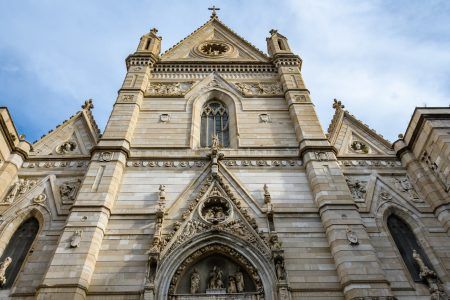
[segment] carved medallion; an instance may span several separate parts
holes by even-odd
[[[56,147],[55,152],[62,155],[67,154],[73,152],[76,148],[77,147],[75,142],[69,141],[67,141]]]
[[[221,41],[206,41],[208,42],[201,43],[197,48],[202,55],[210,57],[221,57],[230,52],[231,48],[230,45],[227,44]]]

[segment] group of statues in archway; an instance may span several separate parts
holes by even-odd
[[[208,278],[207,287],[207,291],[226,291],[226,293],[243,293],[245,288],[244,283],[244,277],[242,272],[238,269],[234,275],[228,275],[228,281],[225,289],[225,283],[223,277],[223,272],[218,266],[213,266],[209,273]],[[194,268],[191,277],[190,293],[195,294],[200,293],[201,278],[198,270]]]

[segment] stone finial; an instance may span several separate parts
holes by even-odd
[[[19,140],[22,141],[24,141],[26,137],[25,134],[20,134],[19,136]]]
[[[150,34],[151,33],[155,35],[158,33],[158,29],[157,28],[153,28],[150,30]]]
[[[398,133],[398,138],[401,139],[405,138],[404,137],[404,135],[400,133],[399,135]]]
[[[93,101],[92,99],[87,99],[89,100],[86,100],[82,106],[81,106],[83,110],[88,110],[88,111],[94,108]]]
[[[332,109],[333,107],[336,110],[341,110],[345,108],[345,107],[340,100],[337,100],[336,97],[333,101]]]
[[[273,35],[277,33],[279,31],[275,29],[272,29],[268,32],[272,35]]]

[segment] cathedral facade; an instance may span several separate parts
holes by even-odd
[[[0,108],[0,299],[7,299],[268,299],[365,299],[447,299],[450,294],[450,108],[416,108],[404,135],[392,144],[346,111],[341,101],[333,100],[335,113],[327,133],[322,129],[301,72],[302,59],[290,50],[287,38],[273,29],[267,39],[267,55],[221,23],[214,10],[211,19],[166,52],[161,53],[161,39],[155,28],[142,37],[135,52],[126,58],[127,72],[105,129],[101,135],[92,114],[93,102],[87,100],[80,111],[32,144],[19,135],[6,108]]]

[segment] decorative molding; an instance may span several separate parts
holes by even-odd
[[[85,167],[87,166],[89,162],[87,161],[40,161],[38,162],[24,162],[22,165],[23,168],[80,168]]]
[[[153,96],[183,96],[192,87],[195,82],[193,80],[188,82],[151,82],[148,87],[146,91],[146,95]]]
[[[127,167],[139,167],[162,168],[201,168],[205,166],[207,162],[203,161],[179,161],[157,160],[147,160],[143,161],[137,160],[131,160],[126,163]]]
[[[265,123],[272,123],[272,121],[270,116],[271,115],[267,113],[263,113],[259,115],[260,121],[260,122]]]
[[[235,160],[225,159],[222,161],[225,166],[230,167],[295,167],[302,166],[303,162],[300,160]]]
[[[237,73],[269,73],[278,74],[278,70],[271,64],[187,64],[189,63],[171,64],[162,63],[154,65],[152,72],[153,75],[158,75],[158,73],[178,73],[182,72],[189,73],[193,73],[204,72],[209,74],[214,72]]]
[[[354,167],[385,168],[398,168],[402,167],[402,166],[401,162],[392,160],[345,160],[340,159],[339,161],[338,159],[338,164],[344,167]]]
[[[0,205],[7,205],[11,204],[18,198],[25,194],[37,184],[37,180],[29,179],[19,178],[11,187],[6,197],[0,203]]]

